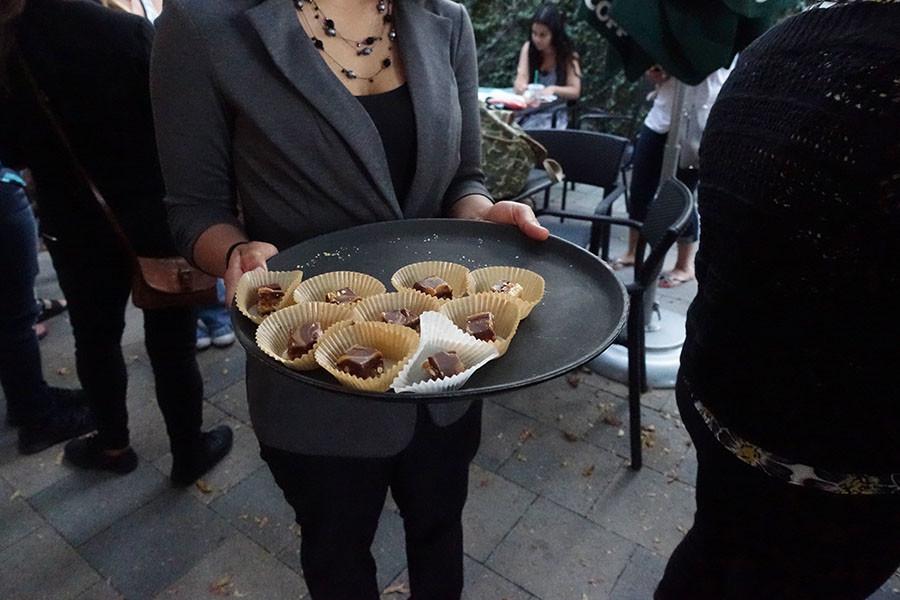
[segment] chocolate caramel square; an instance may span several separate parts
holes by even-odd
[[[345,287],[335,291],[329,292],[326,295],[326,301],[333,304],[343,305],[355,303],[362,300],[362,297],[358,295],[349,287]]]
[[[358,345],[354,345],[338,358],[336,365],[339,370],[354,376],[364,379],[380,376],[384,371],[383,355],[378,349]]]
[[[278,307],[284,297],[285,292],[278,283],[270,283],[257,288],[257,310],[260,315],[266,315],[275,311]]]
[[[288,341],[287,355],[290,360],[299,358],[311,350],[322,335],[323,331],[320,322],[311,322],[299,326],[293,329]]]
[[[491,342],[496,339],[496,334],[494,330],[494,315],[490,312],[483,312],[470,315],[466,319],[466,332],[480,340]]]
[[[402,309],[383,312],[381,313],[382,319],[385,323],[394,324],[405,326],[413,329],[417,329],[419,325],[420,317],[418,313],[409,310],[405,308],[400,308]]]
[[[465,367],[455,351],[449,351],[447,352],[440,352],[428,357],[426,361],[422,364],[422,368],[428,376],[429,379],[434,380],[452,376],[463,372]]]
[[[416,282],[413,287],[414,290],[442,299],[451,299],[453,292],[451,286],[444,280],[437,276],[433,275]]]

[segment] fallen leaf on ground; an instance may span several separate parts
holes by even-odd
[[[536,437],[532,428],[524,428],[520,434],[519,439],[520,443],[524,443],[529,439]]]
[[[617,437],[624,437],[625,433],[625,431],[624,430],[620,428],[617,433]]]
[[[517,453],[516,458],[518,460],[521,462],[527,462],[527,457],[520,453]]]
[[[209,588],[210,593],[217,596],[230,596],[234,589],[234,586],[232,582],[232,578],[229,574],[220,578],[211,584]]]
[[[579,436],[569,431],[564,431],[563,434],[564,439],[565,439],[570,442],[575,442],[579,440]]]
[[[198,479],[195,483],[197,489],[204,494],[209,494],[213,492],[213,488],[206,482],[202,479]]]
[[[622,420],[615,415],[605,415],[602,420],[603,423],[614,427],[622,427]]]
[[[582,472],[582,476],[588,478],[586,477],[591,477],[594,472],[595,468],[595,464],[591,464],[591,465],[585,468]]]
[[[19,490],[15,490],[11,496],[9,497],[9,501],[12,502],[19,498],[23,496],[22,492]]]
[[[581,381],[581,375],[577,373],[571,373],[566,376],[566,380],[569,385],[574,388],[578,387]]]
[[[409,588],[407,583],[403,582],[389,586],[383,591],[383,594],[405,594],[409,593]]]
[[[61,367],[57,369],[56,373],[59,375],[64,376],[69,375],[71,371],[68,367]]]
[[[265,527],[268,523],[270,519],[266,516],[262,516],[264,517],[255,517],[255,521],[260,529]]]
[[[483,488],[487,487],[490,483],[490,479],[484,478],[486,479],[481,479],[479,482],[478,487]]]

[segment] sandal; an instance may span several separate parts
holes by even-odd
[[[40,310],[36,322],[40,323],[60,314],[67,310],[67,301],[64,299],[52,299],[38,298],[37,301]]]
[[[696,277],[682,277],[676,276],[671,272],[667,272],[660,275],[659,280],[659,287],[669,289],[678,287],[688,282],[693,281]]]

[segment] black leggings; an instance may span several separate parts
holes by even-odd
[[[843,496],[783,483],[741,462],[720,446],[701,419],[682,380],[678,382],[678,404],[683,419],[696,447],[699,465],[696,492],[697,508],[694,525],[673,553],[655,596],[657,600],[864,600],[874,593],[900,567],[900,498],[884,496]]]
[[[463,540],[461,518],[467,495],[469,466],[480,443],[481,421],[481,401],[476,401],[460,420],[446,427],[436,427],[423,404],[419,406],[415,433],[408,447],[395,456],[384,458],[353,458],[301,455],[263,446],[261,453],[295,513],[302,532],[301,561],[305,579],[313,600],[378,600],[380,596],[376,580],[376,566],[370,550],[389,487],[403,517],[412,600],[459,600],[463,586]]]
[[[131,266],[111,234],[100,233],[89,241],[79,235],[79,241],[49,241],[48,245],[60,285],[69,304],[69,314],[73,329],[78,376],[91,401],[98,423],[98,430],[104,448],[122,448],[129,444],[128,418],[126,405],[127,371],[121,348],[121,340],[125,325],[125,311],[131,284]],[[185,451],[199,437],[202,418],[203,383],[195,355],[196,314],[190,307],[143,311],[145,342],[153,371],[157,400],[164,417],[173,454]]]

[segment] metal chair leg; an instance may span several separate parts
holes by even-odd
[[[641,368],[644,358],[642,349],[644,341],[643,316],[643,293],[637,293],[630,296],[631,303],[628,324],[628,370],[629,382],[628,386],[629,424],[631,463],[631,469],[637,471],[642,468],[641,415],[640,410],[641,386],[640,382]]]

